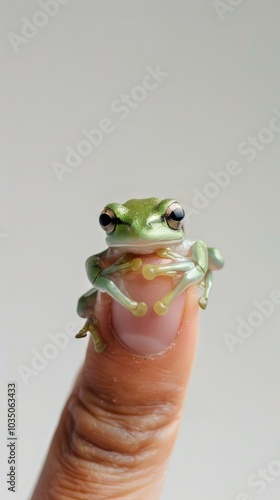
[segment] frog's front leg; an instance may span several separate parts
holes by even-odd
[[[127,261],[125,257],[121,258],[123,259],[120,259],[115,263],[107,268],[106,268],[102,270],[102,274],[103,276],[113,274],[117,272],[126,272],[131,270],[136,271],[141,267],[142,263],[142,259],[140,258],[134,258],[131,260]]]
[[[100,260],[100,255],[90,257],[86,263],[86,268],[89,279],[96,288],[102,292],[108,293],[111,297],[133,313],[134,315],[139,317],[145,315],[147,311],[147,305],[143,302],[138,302],[125,295],[113,281],[108,276],[118,272],[126,272],[132,270],[137,271],[142,264],[142,260],[139,258],[134,258],[128,261],[125,253],[117,262],[103,269],[99,266]]]
[[[145,265],[143,268],[143,274],[146,279],[153,279],[157,276],[162,275],[172,275],[176,272],[184,272],[183,276],[173,290],[163,297],[164,298],[154,304],[154,309],[157,314],[162,315],[167,313],[173,300],[188,287],[193,284],[201,282],[207,272],[208,266],[208,252],[206,244],[202,241],[199,240],[194,242],[191,248],[192,252],[192,260],[190,261],[171,262],[170,264],[162,265]]]
[[[130,270],[136,271],[140,268],[142,264],[142,260],[139,258],[128,259],[127,254],[123,254],[115,263],[105,268],[100,267],[100,258],[104,253],[105,252],[89,257],[86,262],[86,269],[87,275],[92,284],[96,284],[96,279],[100,274],[104,275],[108,275],[113,274],[117,272],[126,272]]]
[[[114,299],[126,308],[132,312],[135,316],[140,317],[145,315],[147,311],[147,305],[143,302],[138,302],[128,297],[119,289],[115,283],[106,277],[104,277],[102,271],[99,276],[96,278],[95,285],[101,292],[106,292]]]

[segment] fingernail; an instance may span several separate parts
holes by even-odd
[[[125,348],[131,352],[142,356],[160,353],[170,346],[175,339],[180,327],[182,319],[186,294],[182,294],[173,301],[168,312],[162,316],[158,315],[153,308],[155,302],[161,299],[170,289],[170,283],[169,279],[159,277],[147,287],[147,280],[143,281],[142,286],[139,286],[139,280],[135,283],[130,283],[130,288],[129,292],[132,297],[141,302],[145,302],[148,307],[146,315],[141,317],[136,317],[128,310],[115,301],[112,301],[112,324],[115,334],[119,341]]]

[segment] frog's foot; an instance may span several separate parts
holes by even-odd
[[[99,334],[98,329],[98,322],[95,318],[91,318],[89,325],[89,333],[91,334],[94,345],[94,348],[97,353],[102,353],[106,348],[106,344],[102,339]]]
[[[75,338],[82,338],[87,336],[88,330],[85,330],[83,327],[75,336]]]
[[[143,266],[142,273],[145,279],[150,280],[151,280],[155,279],[157,275],[156,272],[156,267],[158,266],[154,266],[146,264],[146,265]]]
[[[141,267],[142,263],[142,259],[140,258],[134,258],[131,262],[131,269],[134,271],[136,271]]]
[[[140,258],[134,258],[134,259],[127,261],[124,258],[122,261],[118,261],[114,264],[102,270],[101,273],[102,276],[105,276],[113,274],[117,272],[121,272],[125,273],[132,270],[132,271],[136,271],[141,267],[142,263],[142,259]]]
[[[136,307],[132,309],[131,310],[132,314],[137,317],[141,317],[145,315],[146,315],[147,311],[147,307],[146,303],[142,302],[138,302]]]
[[[77,338],[81,338],[86,336],[88,332],[91,334],[94,345],[94,348],[97,353],[102,353],[106,348],[106,343],[103,341],[98,332],[98,323],[96,319],[94,318],[89,318],[86,322],[84,326],[80,331],[75,337]]]
[[[176,276],[178,270],[174,267],[176,266],[170,267],[168,264],[167,266],[161,265],[153,265],[145,264],[142,269],[142,273],[145,279],[149,280],[153,280],[154,279],[158,276],[162,276],[166,275],[171,276]]]
[[[88,332],[89,332],[89,325],[90,321],[88,318],[87,320],[83,327],[75,336],[75,338],[82,338],[86,337]]]
[[[200,307],[204,310],[206,309],[208,302],[210,292],[212,287],[213,281],[212,272],[208,270],[204,278],[200,284],[204,285],[203,286],[203,295],[199,298],[198,302]]]
[[[150,280],[152,280],[156,278],[157,274],[157,269],[155,269],[159,266],[154,266],[147,264],[143,266],[142,273],[145,279]]]
[[[182,255],[174,253],[170,249],[166,248],[161,248],[156,251],[156,254],[160,257],[164,259],[169,259],[174,261],[181,260],[183,259]]]
[[[95,336],[92,333],[93,344],[94,342],[94,348],[97,353],[103,353],[107,346],[105,342],[103,341],[99,335],[97,336],[100,338],[96,338],[96,333]]]
[[[169,309],[169,305],[168,305],[162,301],[158,301],[154,304],[153,308],[156,314],[162,316],[168,313]]]
[[[163,276],[176,277],[180,273],[185,273],[191,270],[195,267],[194,263],[191,261],[180,261],[176,262],[173,262],[166,264],[155,265],[151,264],[147,264],[143,266],[142,271],[143,276],[148,280],[152,280],[159,276]]]
[[[204,310],[206,309],[208,302],[208,297],[201,296],[203,297],[199,298],[198,302],[200,307]]]
[[[162,248],[157,250],[156,249],[156,253],[159,257],[164,258],[168,258],[169,254],[169,252],[166,248]]]

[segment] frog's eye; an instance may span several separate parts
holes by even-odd
[[[170,228],[176,230],[181,228],[182,227],[182,223],[185,216],[185,214],[184,210],[177,202],[173,202],[167,209],[165,213],[165,218],[167,223]]]
[[[106,207],[100,215],[99,220],[100,225],[103,230],[108,234],[110,234],[115,230],[116,224],[116,216],[112,209]]]

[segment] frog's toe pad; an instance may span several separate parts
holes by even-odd
[[[133,315],[137,317],[141,317],[145,315],[146,315],[147,311],[147,305],[143,302],[139,302],[136,308],[132,310]]]
[[[162,302],[161,301],[157,301],[154,305],[154,309],[155,313],[162,316],[163,315],[167,314],[169,307]]]
[[[75,336],[75,338],[83,338],[87,336],[87,331],[83,330],[79,331]]]
[[[149,280],[153,280],[156,276],[155,266],[152,266],[147,264],[143,266],[142,273],[145,279]]]
[[[105,350],[107,346],[105,342],[102,340],[101,340],[97,342],[94,342],[94,348],[97,353],[101,353]]]
[[[157,255],[163,258],[166,257],[167,251],[166,249],[158,249],[156,252]]]
[[[136,271],[141,267],[142,263],[142,259],[140,258],[134,258],[131,262],[133,272],[134,271]]]
[[[200,297],[198,301],[201,308],[204,310],[206,309],[208,303],[208,299],[204,297]]]

